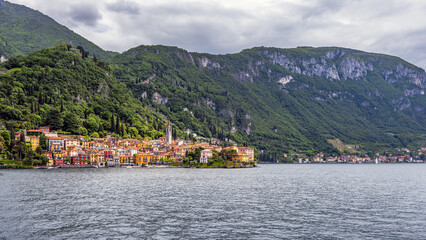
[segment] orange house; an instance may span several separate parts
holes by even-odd
[[[153,155],[151,154],[137,154],[135,157],[135,163],[139,165],[146,164],[146,165],[150,163],[152,161],[153,157]]]

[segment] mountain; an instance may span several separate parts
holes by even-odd
[[[13,57],[0,66],[0,97],[2,102],[0,108],[2,121],[19,120],[31,125],[59,123],[56,128],[76,133],[83,127],[91,134],[106,134],[108,129],[125,136],[156,137],[161,136],[166,118],[170,119],[178,136],[183,137],[190,133],[237,143],[253,145],[260,151],[259,160],[284,160],[288,154],[298,154],[310,156],[320,151],[332,154],[361,151],[372,154],[378,151],[389,151],[399,147],[417,148],[426,144],[425,90],[426,75],[425,71],[397,57],[343,48],[331,47],[320,48],[302,47],[287,49],[260,47],[245,50],[237,54],[215,55],[189,52],[175,47],[159,46],[139,46],[121,54],[106,52],[43,14],[25,7],[0,0],[0,55],[7,57],[30,54],[26,56]],[[56,111],[60,107],[64,112],[60,113],[60,119],[50,119],[49,111]],[[113,129],[111,124],[118,116],[124,129]],[[79,50],[58,44],[71,42],[74,47],[81,45]],[[76,117],[71,127],[66,119],[72,115]],[[86,57],[86,50],[98,57]],[[56,45],[57,46],[30,53],[35,50]]]
[[[13,4],[4,0],[0,0],[0,56],[7,58],[19,55],[25,55],[37,50],[58,45],[63,42],[67,43],[72,42],[73,47],[80,45],[89,51],[91,55],[95,55],[102,59],[107,60],[115,54],[115,53],[105,51],[96,45],[58,23],[51,18],[37,11],[21,5]]]
[[[424,93],[426,85],[426,76],[425,71],[396,57],[335,47],[323,48],[300,47],[295,49],[261,48],[248,49],[236,54],[218,55],[191,53],[175,47],[157,46],[139,46],[114,57],[111,63],[115,65],[114,75],[131,89],[135,97],[139,98],[146,104],[150,104],[167,116],[179,127],[202,135],[234,140],[239,143],[248,142],[278,158],[284,153],[297,153],[312,154],[319,151],[331,153],[336,152],[335,143],[340,142],[369,151],[375,151],[403,146],[417,147],[425,143],[426,125],[425,111],[426,101]]]
[[[29,129],[43,125],[48,125],[54,130],[62,130],[74,134],[89,135],[97,137],[112,133],[124,137],[155,138],[162,136],[167,122],[161,116],[142,106],[140,101],[132,97],[132,93],[112,75],[109,64],[93,57],[86,57],[77,49],[69,49],[65,43],[58,46],[37,51],[24,56],[14,57],[5,62],[0,64],[0,113],[2,124],[12,124],[16,127]]]

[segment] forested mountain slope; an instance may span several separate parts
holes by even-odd
[[[42,125],[48,125],[54,130],[61,130],[74,134],[90,135],[94,137],[102,136],[112,133],[122,137],[157,138],[163,135],[166,123],[165,119],[142,106],[140,101],[132,97],[132,93],[110,73],[110,68],[109,64],[95,58],[85,56],[81,51],[86,51],[70,48],[66,44],[37,51],[26,56],[13,57],[0,65],[0,112],[1,120],[21,123],[20,128],[33,128]]]
[[[202,135],[231,139],[241,143],[246,141],[264,150],[273,152],[275,156],[287,152],[296,152],[307,153],[320,151],[331,152],[335,151],[329,140],[341,139],[344,143],[358,145],[363,149],[375,150],[405,146],[418,146],[424,139],[426,122],[425,113],[426,100],[424,94],[426,75],[424,71],[396,57],[369,53],[344,48],[311,48],[307,47],[294,49],[258,48],[249,49],[237,54],[215,55],[192,53],[174,47],[156,46],[140,46],[115,57],[111,62],[115,65],[114,75],[132,89],[134,96],[160,110],[182,128],[187,128]]]

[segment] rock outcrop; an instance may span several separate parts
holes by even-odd
[[[368,72],[373,70],[373,66],[369,64],[367,65],[363,62],[350,57],[342,50],[332,52],[328,52],[324,55],[318,58],[311,57],[307,59],[302,58],[298,59],[291,59],[284,54],[278,51],[261,50],[259,53],[267,57],[273,64],[277,64],[293,73],[300,74],[311,77],[314,76],[321,77],[333,80],[348,79],[353,79],[358,80],[366,77]],[[335,62],[339,63],[336,66]]]
[[[156,92],[153,94],[152,101],[158,104],[165,105],[168,103],[168,98],[166,97],[163,98],[158,92]]]

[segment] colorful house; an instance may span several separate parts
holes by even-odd
[[[49,149],[50,149],[52,144],[59,144],[61,148],[61,149],[65,149],[64,146],[64,138],[62,137],[48,137],[48,139]]]
[[[249,159],[247,155],[238,153],[232,158],[233,161],[238,162],[246,162],[250,161],[247,159]]]
[[[248,156],[248,161],[254,161],[254,150],[253,148],[245,147],[241,147],[237,149],[239,154],[244,154]]]
[[[211,150],[207,149],[203,150],[202,149],[200,159],[200,163],[208,163],[209,159],[212,157],[212,153],[213,154]]]
[[[68,149],[69,146],[77,146],[79,145],[79,141],[76,139],[70,138],[66,138],[68,139],[64,139],[64,145],[65,149]]]
[[[153,159],[153,155],[151,154],[137,154],[135,157],[135,163],[139,165],[145,164],[145,165],[149,164],[152,160]]]
[[[39,127],[39,129],[40,130],[45,134],[50,132],[50,127],[48,126],[43,126]]]
[[[31,145],[32,146],[32,150],[35,151],[39,145],[39,137],[35,136],[29,136]]]
[[[120,163],[123,164],[129,164],[133,163],[133,156],[129,155],[122,155],[124,156],[120,156]]]

